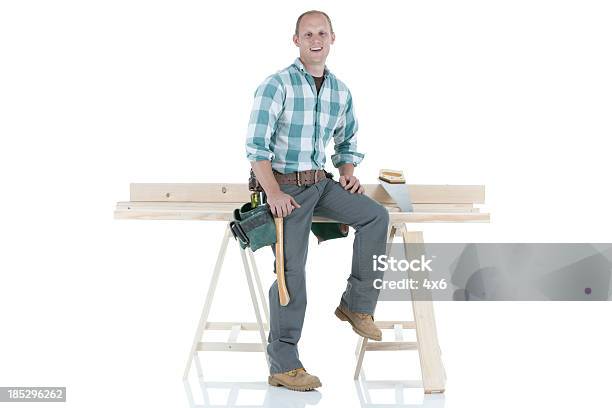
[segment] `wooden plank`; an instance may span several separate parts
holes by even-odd
[[[396,325],[398,325],[404,329],[415,329],[416,327],[415,322],[413,321],[375,321],[375,324],[378,328],[383,329],[394,329]]]
[[[191,202],[246,202],[250,200],[250,193],[246,184],[242,183],[130,183],[130,201]],[[480,204],[484,203],[485,193],[485,187],[481,185],[407,185],[413,203],[475,203]],[[395,203],[380,184],[364,184],[365,194],[383,204],[393,204]]]
[[[413,203],[466,203],[483,204],[485,197],[485,186],[481,185],[407,185],[408,190]],[[365,186],[365,194],[381,204],[394,204],[395,202],[384,189],[380,184],[369,184]]]
[[[411,289],[412,295],[412,302],[414,317],[416,324],[417,341],[419,345],[419,356],[425,393],[444,392],[446,377],[445,372],[441,358],[441,352],[439,346],[433,304],[430,293],[426,293],[430,296],[419,293],[418,300],[413,300],[417,298],[416,290]],[[417,254],[422,253],[423,235],[422,231],[409,231],[404,227],[402,230],[406,259]],[[421,272],[410,271],[409,276],[420,281],[430,276],[426,271]]]
[[[191,202],[245,202],[250,201],[250,192],[247,184],[243,183],[130,183],[130,201],[167,201],[172,202],[176,201]]]
[[[195,210],[230,211],[243,205],[243,202],[225,202],[221,203],[195,202],[165,202],[143,201],[129,201],[127,202],[117,202],[117,209],[127,210],[132,209],[168,209]],[[473,204],[460,203],[454,204],[450,203],[430,203],[426,204],[413,204],[414,212],[479,212],[479,209],[474,207]],[[385,205],[388,209],[399,212],[399,208],[392,205]]]
[[[368,345],[368,339],[364,337],[361,337],[358,343],[357,349],[356,351],[357,359],[356,368],[354,374],[354,380],[358,380],[361,369],[363,362],[366,349]]]
[[[418,346],[417,342],[397,341],[391,342],[368,342],[366,345],[366,351],[388,351],[411,350],[417,350]]]
[[[206,322],[206,330],[229,330],[233,328],[233,326],[239,325],[241,330],[260,330],[256,322]],[[267,323],[264,323],[264,327],[267,331],[269,328]]]
[[[477,222],[475,223],[482,222],[486,223],[490,222],[490,215],[487,213],[416,213],[390,212],[390,222],[397,223],[434,223]]]
[[[149,208],[141,210],[136,208],[119,207],[115,210],[114,215],[115,219],[165,220],[197,220],[220,221],[231,221],[233,218],[233,210],[227,209],[206,210],[202,209],[183,209],[161,208],[157,209]],[[390,221],[396,223],[419,223],[442,222],[446,223],[461,222],[490,222],[490,214],[477,212],[460,213],[456,212],[450,213],[435,212],[431,213],[419,212],[407,213],[397,212],[392,208],[388,208],[390,216]],[[332,220],[322,217],[313,217],[313,222],[337,222]]]
[[[197,349],[199,351],[225,351],[248,352],[257,352],[266,351],[261,343],[238,343],[216,342],[199,342]]]

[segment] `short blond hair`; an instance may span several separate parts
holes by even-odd
[[[324,16],[327,20],[329,24],[331,33],[334,33],[331,20],[330,18],[325,12],[317,10],[311,10],[303,13],[299,16],[296,22],[295,29],[295,36],[299,35],[299,25],[301,21],[302,18],[307,15],[316,14],[320,14]]]

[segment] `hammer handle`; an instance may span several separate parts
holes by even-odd
[[[277,282],[279,294],[280,303],[282,306],[286,306],[290,300],[289,294],[286,286],[284,268],[284,251],[283,242],[284,238],[283,233],[283,217],[275,217],[276,233],[276,244],[275,249]]]

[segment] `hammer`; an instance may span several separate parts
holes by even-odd
[[[282,306],[286,306],[290,300],[289,294],[286,286],[284,270],[283,225],[283,217],[275,217],[276,235],[275,255],[276,259],[276,272],[280,303]]]

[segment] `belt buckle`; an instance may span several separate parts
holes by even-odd
[[[296,171],[296,180],[297,186],[302,186],[300,178],[300,172],[298,171]]]

